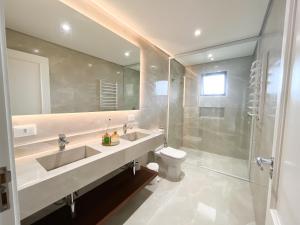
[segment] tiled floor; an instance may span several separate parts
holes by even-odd
[[[149,185],[139,193],[106,224],[110,225],[119,225],[123,224],[130,225],[254,225],[254,214],[252,206],[252,197],[250,191],[249,183],[245,181],[221,174],[199,167],[196,162],[200,156],[188,150],[188,155],[187,159],[183,165],[183,170],[185,175],[182,181],[178,182],[171,182],[165,179],[160,179],[160,182],[153,186]]]
[[[246,179],[249,179],[248,166],[248,160],[239,159],[226,156],[224,156],[203,151],[193,149],[184,147],[182,147],[183,150],[189,153],[188,155],[189,159],[187,162],[193,164],[193,165],[211,169],[216,171]]]

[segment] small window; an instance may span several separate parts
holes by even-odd
[[[211,73],[202,75],[202,88],[201,95],[206,96],[225,96],[226,94],[226,72],[217,72],[215,73]]]
[[[156,81],[155,84],[155,94],[158,96],[167,96],[168,94],[168,81],[164,80],[158,80],[160,81]]]

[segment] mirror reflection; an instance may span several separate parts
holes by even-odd
[[[12,115],[19,115],[86,112],[120,110],[135,110],[139,108],[140,58],[139,48],[93,21],[58,1],[46,0],[29,0],[23,1],[9,0],[5,11],[8,55],[8,68]]]

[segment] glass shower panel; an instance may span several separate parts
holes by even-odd
[[[216,62],[212,62],[189,66],[185,74],[185,81],[183,131],[183,135],[182,148],[194,156],[196,165],[220,172],[243,178],[248,179],[249,142],[250,142],[250,118],[247,114],[248,87],[249,81],[249,73],[253,57],[245,57],[230,59]]]
[[[183,101],[184,79],[185,67],[181,64],[176,61],[175,59],[170,60],[169,89],[169,93],[168,116],[168,134],[167,138],[169,147],[178,148],[182,147],[183,127]]]

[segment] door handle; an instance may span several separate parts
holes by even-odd
[[[270,158],[256,157],[256,162],[257,166],[259,166],[262,171],[264,170],[264,166],[267,165],[269,166],[269,173],[271,180],[273,176],[273,174],[274,158],[272,157]]]

